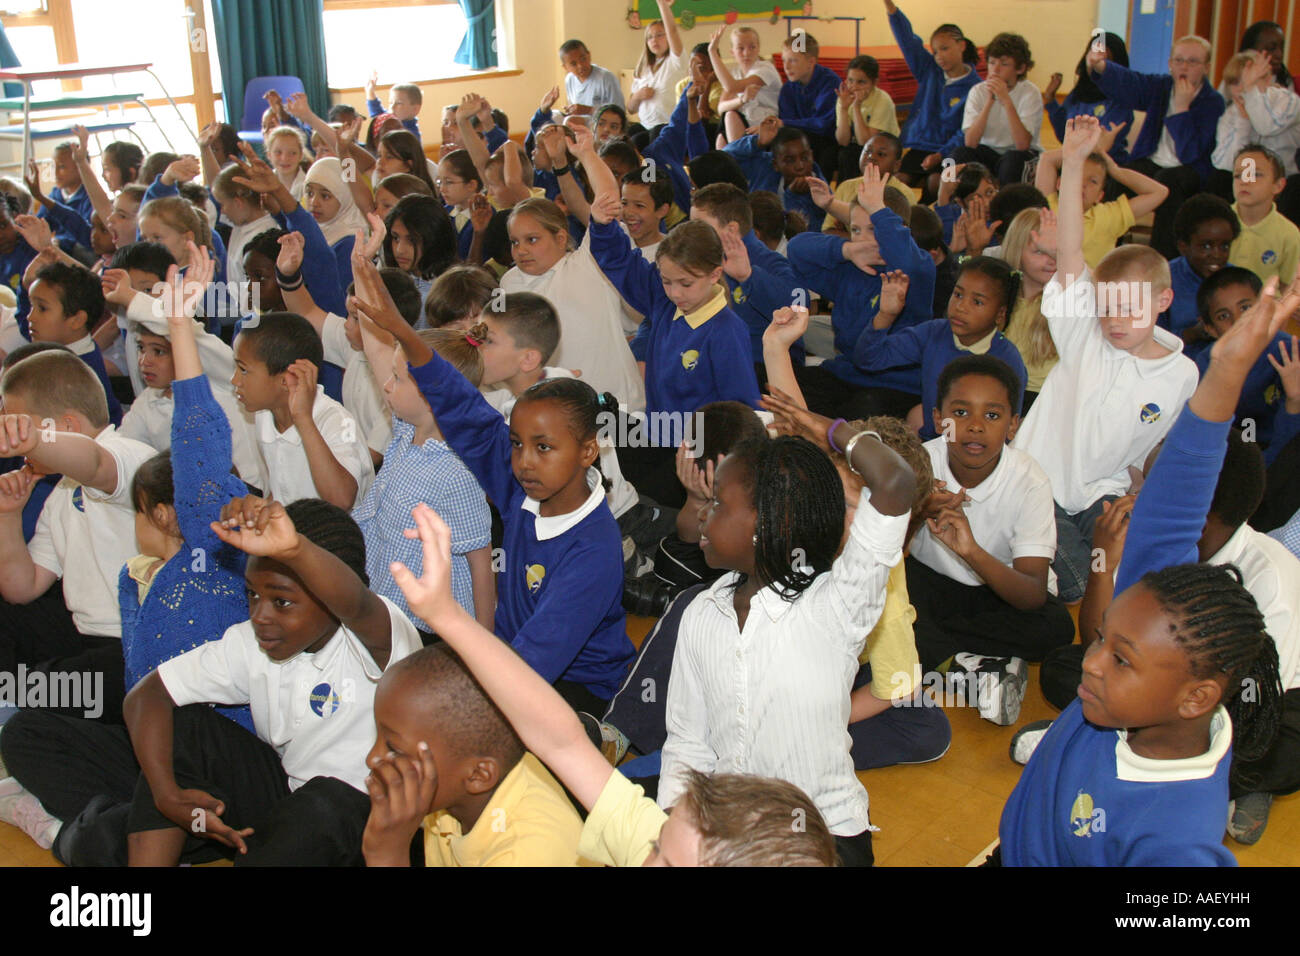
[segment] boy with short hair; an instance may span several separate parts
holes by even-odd
[[[1156,209],[1168,197],[1169,191],[1166,186],[1136,171],[1119,167],[1107,151],[1099,150],[1088,156],[1085,162],[1083,183],[1084,233],[1084,255],[1086,264],[1093,269],[1137,221]],[[1048,199],[1054,210],[1058,202],[1058,174],[1062,153],[1059,148],[1042,153],[1037,167],[1035,185]],[[1133,194],[1132,198],[1123,193],[1115,201],[1103,202],[1108,176]]]
[[[781,124],[802,131],[808,139],[819,167],[833,171],[837,169],[839,146],[835,139],[836,113],[839,97],[840,79],[834,71],[819,64],[819,44],[812,35],[801,29],[796,29],[782,44],[782,64],[787,80],[781,87],[778,104],[778,114]]]
[[[484,866],[575,866],[582,823],[564,791],[538,759],[526,751],[509,724],[454,653],[442,646],[423,648],[389,668],[377,687],[374,706],[377,737],[366,764],[372,769],[366,781],[372,804],[362,843],[367,866],[409,866],[412,836],[424,826],[424,864],[429,867]],[[414,793],[408,782],[418,780]]]
[[[814,161],[814,151],[811,138],[804,132],[794,127],[783,128],[779,120],[770,118],[762,123],[757,132],[743,137],[727,145],[723,151],[735,158],[748,181],[751,191],[768,190],[782,197],[784,209],[802,214],[812,230],[821,230],[826,214],[812,199],[810,178],[825,181],[825,176],[820,165]]]
[[[1249,269],[1264,282],[1276,275],[1284,288],[1294,280],[1300,259],[1300,230],[1277,210],[1275,200],[1286,186],[1285,168],[1276,153],[1252,143],[1241,149],[1234,160],[1233,194],[1235,199],[1233,209],[1241,223],[1241,231],[1232,244],[1230,256],[1233,263]]]
[[[83,267],[56,262],[40,268],[29,290],[31,310],[26,319],[32,341],[50,341],[64,344],[93,369],[104,388],[111,425],[121,425],[123,412],[112,387],[102,353],[89,332],[104,314],[105,300],[99,279]],[[19,317],[20,328],[24,320]]]
[[[1201,283],[1229,264],[1231,246],[1240,233],[1241,224],[1232,208],[1225,200],[1209,193],[1199,193],[1185,201],[1174,219],[1174,230],[1179,256],[1169,263],[1174,300],[1169,309],[1158,317],[1158,325],[1176,334],[1180,334],[1199,320],[1197,297]]]
[[[607,104],[626,107],[619,79],[610,71],[602,67],[593,65],[590,52],[583,41],[571,38],[560,47],[559,54],[562,66],[567,74],[565,78],[565,92],[569,105],[565,111],[566,115],[589,116]]]
[[[234,343],[235,372],[231,381],[241,408],[254,415],[255,438],[264,465],[257,486],[285,504],[304,498],[320,497],[348,511],[361,500],[374,476],[372,459],[357,421],[337,402],[325,395],[317,380],[324,353],[321,340],[309,321],[298,314],[281,312],[264,314],[255,322],[246,323]]]
[[[418,121],[418,117],[423,101],[422,92],[418,85],[410,83],[397,83],[390,88],[387,112],[400,121],[403,127],[419,138],[421,137]],[[377,73],[372,73],[366,84],[366,95],[368,112],[371,117],[382,115],[385,111],[380,102],[376,91]]]
[[[908,594],[916,610],[915,637],[922,667],[929,672],[955,656],[954,666],[973,675],[981,716],[1003,726],[1014,723],[1019,713],[1029,661],[1039,661],[1050,648],[1071,642],[1075,625],[1057,597],[1050,564],[1055,554],[1056,528],[1052,491],[1048,476],[1028,454],[1009,445],[1021,423],[1017,410],[1022,382],[1006,363],[990,355],[967,355],[949,362],[940,375],[932,425],[939,436],[924,443],[937,481],[924,509],[925,522],[911,542],[907,564]]]
[[[74,210],[87,223],[94,212],[94,207],[82,181],[81,175],[73,156],[73,142],[64,142],[55,147],[53,155],[53,170],[56,184],[50,191],[50,198],[55,202]],[[65,231],[56,219],[52,221],[56,236],[66,248],[71,249],[76,241],[76,237]],[[43,204],[36,214],[40,218],[50,218],[49,211]]]
[[[963,144],[952,151],[951,157],[960,163],[977,159],[993,170],[1002,184],[1020,182],[1025,164],[1038,152],[1043,113],[1042,93],[1027,77],[1028,70],[1034,66],[1027,41],[1019,34],[1003,32],[993,38],[986,49],[988,79],[972,88],[965,104],[962,125]]]
[[[1056,503],[1057,537],[1056,570],[1060,598],[1067,603],[1081,599],[1091,563],[1093,527],[1105,503],[1129,490],[1129,466],[1139,467],[1169,429],[1196,385],[1196,368],[1182,353],[1182,341],[1155,325],[1155,317],[1173,301],[1167,262],[1153,249],[1134,244],[1111,251],[1098,266],[1095,283],[1083,257],[1083,168],[1102,135],[1096,117],[1080,116],[1069,120],[1063,149],[1056,275],[1044,290],[1042,309],[1061,360],[1049,375],[1014,444],[1031,455],[1051,478]]]
[[[123,666],[117,585],[120,568],[136,554],[135,516],[130,487],[136,470],[157,452],[148,445],[119,435],[109,421],[104,393],[94,373],[81,359],[61,350],[33,355],[10,368],[0,383],[5,413],[0,441],[0,456],[26,456],[27,465],[0,478],[0,595],[6,602],[0,615],[0,671],[13,673],[18,662],[32,665],[53,659],[70,669],[102,671],[106,680],[105,695],[122,699]],[[34,483],[45,473],[65,476],[46,501],[30,544],[23,541],[22,511]],[[63,602],[38,601],[59,579],[63,580]]]
[[[589,812],[578,846],[579,855],[594,862],[615,865],[703,866],[830,866],[836,863],[835,841],[812,800],[797,787],[781,781],[736,774],[687,774],[683,796],[667,815],[615,769],[589,739],[572,707],[508,646],[473,621],[450,596],[448,529],[429,508],[421,506],[414,517],[426,553],[421,578],[405,567],[394,567],[394,576],[414,609],[458,654],[516,730],[526,748],[547,764]],[[792,818],[802,820],[802,827],[791,827]]]

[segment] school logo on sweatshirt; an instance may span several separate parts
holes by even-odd
[[[741,304],[746,301],[746,297],[743,291],[738,284],[731,292],[731,297],[734,303]]]
[[[1100,834],[1106,832],[1105,813],[1103,809],[1095,807],[1092,797],[1080,789],[1070,811],[1069,827],[1075,836],[1089,838],[1095,834]]]
[[[699,362],[699,350],[691,349],[681,353],[681,361],[684,368],[688,371],[694,370]]]
[[[546,570],[541,564],[532,564],[526,570],[526,584],[530,593],[536,593],[539,589],[546,574]]]
[[[1106,108],[1106,104],[1103,102],[1094,107],[1093,112],[1093,116],[1100,118],[1105,112]]]
[[[1142,406],[1140,410],[1140,422],[1144,424],[1152,424],[1160,420],[1161,410],[1157,404],[1153,403],[1147,403]]]
[[[1278,257],[1276,251],[1269,249],[1264,252],[1261,257],[1261,262],[1266,265],[1270,265],[1277,261]]]
[[[77,485],[72,492],[72,503],[78,512],[84,513],[85,509],[83,489],[82,485]]]
[[[957,106],[961,101],[961,97],[951,97],[949,103],[949,107],[952,108]]]
[[[329,717],[338,710],[341,702],[339,696],[332,688],[328,682],[322,682],[314,687],[309,696],[309,706],[314,713],[323,718]]]

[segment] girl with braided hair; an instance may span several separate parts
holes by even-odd
[[[1279,304],[1271,280],[1262,297],[1212,349],[1210,366],[1172,430],[1133,509],[1112,602],[1085,657],[1078,697],[1043,736],[1004,810],[1000,826],[1000,860],[1008,865],[1235,865],[1235,858],[1222,844],[1230,789],[1271,746],[1282,716],[1282,694],[1277,651],[1263,617],[1235,567],[1200,565],[1197,547],[1224,459],[1227,436],[1245,377],[1279,328],[1300,306],[1300,287],[1293,287]]]

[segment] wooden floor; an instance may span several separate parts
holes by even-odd
[[[954,732],[950,751],[938,761],[923,765],[893,767],[859,773],[870,795],[872,823],[880,828],[873,838],[877,866],[965,866],[995,840],[1002,809],[1022,770],[1008,758],[1008,746],[1016,727],[998,727],[980,718],[972,708],[952,708],[947,711]],[[1300,798],[1299,794],[1275,799],[1266,833],[1257,845],[1245,848],[1226,838],[1225,842],[1243,866],[1300,866]],[[59,866],[49,852],[39,849],[24,833],[0,822],[0,866]],[[1019,725],[1056,715],[1038,689],[1038,668],[1033,666]],[[629,617],[629,632],[638,646],[652,624],[650,619]]]

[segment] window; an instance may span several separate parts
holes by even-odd
[[[381,87],[400,82],[419,82],[442,77],[463,75],[469,72],[467,66],[453,62],[466,31],[466,22],[458,3],[453,0],[396,3],[379,0],[325,0],[324,29],[329,86],[333,89],[362,88],[373,70],[378,70]],[[414,42],[394,42],[402,37],[419,39]]]

